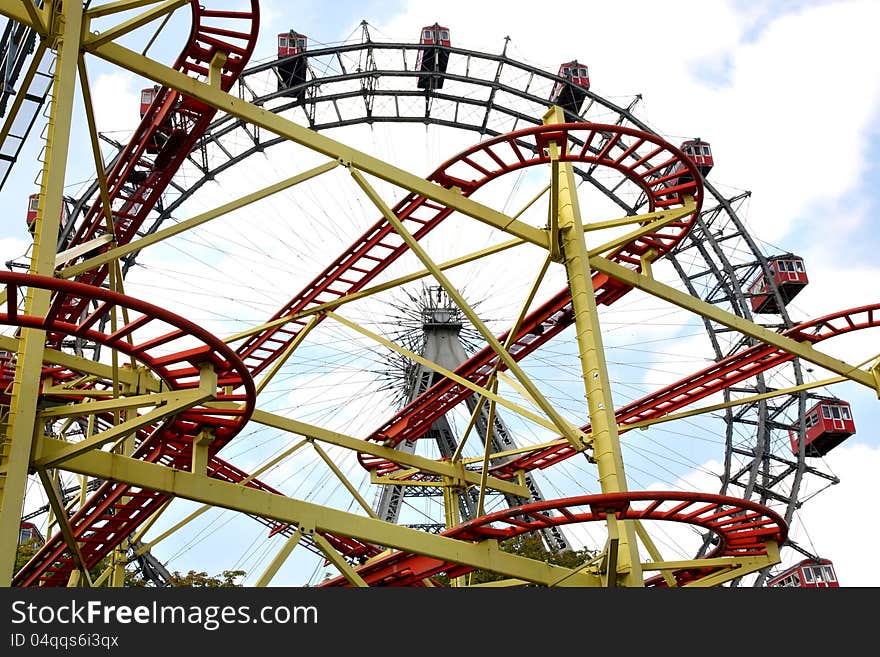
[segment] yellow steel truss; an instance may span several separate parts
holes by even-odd
[[[341,304],[430,274],[441,283],[547,418],[541,417],[497,395],[494,378],[486,388],[459,380],[494,405],[498,403],[558,433],[578,452],[590,447],[603,493],[628,491],[606,365],[591,276],[594,270],[828,369],[844,378],[880,390],[877,364],[868,372],[661,284],[650,276],[650,256],[643,259],[643,274],[626,268],[604,257],[611,250],[694,212],[692,197],[681,208],[586,224],[582,220],[571,165],[558,157],[564,144],[550,142],[550,183],[527,207],[549,192],[549,222],[545,228],[533,227],[513,217],[438,185],[222,91],[218,81],[223,55],[212,60],[206,84],[120,45],[114,40],[183,6],[187,1],[119,0],[83,11],[82,3],[48,0],[43,9],[19,0],[0,0],[0,13],[32,27],[42,37],[40,47],[58,51],[30,273],[71,278],[100,265],[111,264],[116,289],[122,289],[117,259],[342,165],[425,266],[424,270],[227,338],[228,343],[306,315],[329,317],[379,341],[385,340],[334,313]],[[131,458],[127,449],[113,449],[139,428],[202,403],[209,406],[218,384],[212,368],[203,368],[200,386],[185,392],[168,392],[153,375],[139,368],[102,364],[44,347],[44,331],[25,327],[17,338],[0,337],[0,348],[16,354],[15,382],[0,444],[0,587],[11,583],[19,521],[28,471],[34,469],[46,487],[56,521],[81,575],[71,580],[92,584],[64,509],[50,480],[54,468],[125,483],[206,505],[194,515],[216,506],[275,520],[297,528],[257,582],[267,586],[304,535],[309,537],[354,586],[367,584],[320,533],[327,532],[502,574],[509,584],[528,582],[548,586],[643,586],[643,572],[658,571],[673,585],[672,571],[700,566],[718,567],[714,575],[694,585],[717,585],[779,562],[778,546],[769,543],[767,556],[665,562],[640,524],[607,516],[608,539],[603,554],[573,570],[502,552],[495,540],[471,543],[425,533],[380,521],[318,442],[395,461],[405,470],[374,482],[399,484],[412,474],[432,474],[448,490],[479,487],[481,502],[487,488],[527,498],[527,486],[488,475],[488,451],[478,472],[459,454],[449,463],[416,456],[257,409],[251,420],[306,438],[360,505],[366,515],[345,512],[207,477],[206,470],[211,434],[203,433],[196,442],[189,473]],[[93,242],[63,254],[55,253],[77,76],[80,80],[102,200],[110,207],[97,141],[84,56],[89,53],[330,158],[325,164],[183,222],[71,266],[62,265],[99,245]],[[494,336],[444,274],[444,270],[526,242],[546,250],[549,260],[564,264],[570,283],[583,379],[592,432],[586,436],[558,411]],[[508,242],[440,265],[434,262],[368,182],[368,175],[418,194],[514,237]],[[60,364],[89,376],[113,381],[112,390],[68,404],[38,410],[43,362]],[[88,417],[107,410],[117,414],[116,425],[74,444],[43,434],[42,425],[53,418]],[[592,231],[628,225],[634,230],[610,242],[588,249],[585,237]],[[45,316],[49,310],[50,291],[30,288],[25,302],[28,315]],[[97,33],[91,29],[91,20],[149,6],[140,14]],[[118,567],[93,583],[120,580]],[[562,111],[554,107],[544,121],[562,122]],[[652,560],[642,563],[637,545],[640,540]],[[100,244],[112,241],[113,218],[107,211],[108,236]],[[457,381],[456,375],[426,361],[427,366]],[[142,415],[126,417],[127,409],[152,408]],[[259,389],[275,374],[280,363],[266,374]],[[297,340],[284,355],[285,359],[300,344]],[[416,355],[389,344],[417,361]]]

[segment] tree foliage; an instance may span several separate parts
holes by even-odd
[[[174,570],[168,584],[173,587],[241,587],[240,581],[245,576],[246,572],[242,570],[225,570],[218,574],[210,576],[204,571],[199,571],[190,570],[186,575]],[[41,546],[38,540],[33,539],[19,545],[16,557],[15,572],[18,572],[34,556]],[[150,584],[137,573],[126,569],[125,578],[125,587],[145,587]],[[91,569],[90,573],[94,582],[109,566],[111,562],[109,557],[102,560]]]
[[[545,547],[540,535],[536,534],[524,534],[502,542],[500,546],[502,551],[555,565],[574,569],[595,556],[595,552],[586,549],[557,552],[550,551]],[[475,584],[506,580],[506,576],[491,572],[478,569],[471,574],[470,583]]]
[[[574,569],[596,556],[595,552],[587,549],[575,550],[567,550],[560,552],[554,552],[547,549],[539,534],[524,534],[504,541],[500,545],[500,549],[505,552],[564,567]],[[477,569],[468,575],[468,584],[473,585],[505,580],[507,576],[485,570]],[[446,575],[440,575],[432,578],[439,585],[448,586],[450,582]]]

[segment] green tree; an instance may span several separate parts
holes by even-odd
[[[555,552],[546,549],[539,534],[524,534],[501,542],[500,549],[505,552],[510,553],[551,564],[574,569],[582,565],[588,560],[596,557],[596,552],[586,549]],[[477,569],[466,576],[470,585],[480,584],[507,579],[507,576],[481,569]],[[439,585],[448,586],[450,581],[448,576],[441,574],[431,578]]]
[[[186,575],[174,570],[168,583],[175,587],[241,587],[240,580],[246,575],[246,571],[240,570],[225,570],[216,575],[210,576],[204,571],[200,572],[190,570]],[[16,556],[15,571],[18,572],[34,556],[41,546],[37,539],[32,539],[19,545]],[[126,570],[125,587],[147,587],[147,582],[136,573]],[[100,562],[90,570],[93,580],[98,578],[110,564],[110,557],[100,560]]]
[[[245,577],[245,571],[241,570],[224,570],[220,574],[213,576],[208,576],[205,571],[198,572],[191,570],[184,575],[177,571],[172,573],[170,581],[171,586],[180,587],[241,587],[242,585],[235,580]]]

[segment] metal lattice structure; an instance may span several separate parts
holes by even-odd
[[[365,25],[361,40],[248,67],[259,32],[258,2],[246,11],[226,11],[191,3],[192,31],[177,61],[170,68],[119,45],[118,38],[165,17],[170,8],[162,4],[120,23],[117,7],[3,2],[0,11],[40,36],[39,54],[56,49],[45,162],[29,274],[4,273],[2,376],[5,382],[0,535],[4,554],[12,554],[29,470],[45,485],[58,530],[19,573],[3,561],[4,576],[19,587],[91,582],[90,570],[112,555],[108,579],[119,585],[124,557],[176,497],[250,515],[286,541],[258,583],[268,584],[297,543],[325,556],[343,574],[327,585],[423,585],[440,573],[461,585],[476,568],[540,585],[619,586],[724,585],[777,564],[805,478],[834,480],[805,456],[803,421],[810,388],[800,371],[803,360],[876,390],[877,374],[826,355],[814,344],[880,323],[880,307],[866,306],[803,322],[793,322],[776,287],[778,317],[752,316],[747,288],[759,271],[769,276],[768,261],[735,213],[745,197],[724,198],[685,154],[634,116],[634,104],[621,108],[587,89],[577,113],[552,105],[550,89],[566,80],[506,56],[432,45],[433,59],[418,59],[427,45],[373,42]],[[280,308],[223,339],[176,311],[124,292],[143,250],[282,191],[342,172],[379,217],[335,256]],[[272,411],[261,402],[287,361],[332,323],[438,373],[363,439]],[[687,310],[701,325],[712,351],[712,364],[615,408],[600,324],[601,313],[640,293]],[[691,407],[719,394],[724,428],[724,466],[719,493],[629,491],[620,437],[633,429],[707,412]],[[137,129],[74,204],[69,222],[60,222],[74,84],[82,85],[95,160],[101,162],[84,61],[87,54],[122,67],[161,85]],[[424,277],[431,277],[479,334],[485,345],[460,363],[431,362],[342,315],[361,301]],[[446,270],[523,245],[540,250],[544,263],[531,290],[520,289],[506,330],[494,332],[467,302]],[[327,135],[355,126],[421,124],[473,134],[478,140],[423,178]],[[355,453],[359,469],[386,489],[425,486],[445,493],[447,527],[437,534],[395,524],[377,515],[321,444]],[[207,184],[277,146],[294,144],[313,167],[180,222],[173,219]],[[307,501],[258,479],[262,472],[308,443],[361,507],[360,513]],[[575,571],[480,546],[533,531],[562,538],[561,527],[598,523],[607,529],[595,559]],[[572,415],[549,399],[527,364],[566,336],[580,365],[576,376],[587,403]],[[454,445],[437,459],[417,456],[411,448],[460,404],[482,419],[485,455],[465,462]],[[252,474],[225,459],[220,452],[256,423],[305,439]],[[596,467],[601,492],[549,500],[536,498],[534,477],[574,458]],[[440,264],[423,246],[454,222],[475,224],[510,239]],[[501,181],[541,175],[546,223],[537,227],[521,219],[537,197],[515,215],[495,209],[490,191]],[[648,530],[656,522],[688,523],[706,535],[692,559],[664,560]],[[484,440],[501,405],[553,436],[513,450],[502,440]],[[74,508],[65,506],[52,482],[59,470],[104,481]],[[491,490],[506,506],[455,522],[461,499],[482,499]],[[589,221],[579,205],[586,188],[623,216]],[[550,268],[566,282],[562,290],[535,300]],[[279,68],[305,59],[304,79],[279,83]],[[497,391],[503,375],[533,411]],[[667,264],[678,276],[675,286],[653,275]],[[788,448],[788,429],[800,426],[799,453]],[[80,36],[83,20],[110,22]],[[386,201],[385,184],[403,195],[393,204]],[[432,61],[429,85],[417,64]],[[424,267],[395,279],[395,267]]]

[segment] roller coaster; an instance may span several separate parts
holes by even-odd
[[[610,587],[730,586],[748,580],[763,585],[787,549],[805,552],[788,534],[804,481],[834,482],[823,470],[807,422],[813,388],[849,381],[880,391],[878,362],[851,364],[821,351],[820,342],[880,326],[880,303],[795,322],[785,309],[792,296],[735,212],[743,197],[726,198],[707,181],[708,167],[688,145],[675,146],[638,119],[563,71],[549,73],[507,57],[455,47],[446,27],[424,28],[419,43],[384,43],[370,39],[310,49],[304,35],[290,31],[276,60],[250,63],[261,31],[258,1],[234,11],[196,2],[90,4],[2,0],[0,11],[21,32],[36,36],[35,52],[8,104],[2,139],[8,139],[29,87],[54,54],[45,147],[26,272],[2,272],[0,367],[3,441],[0,445],[0,558],[5,586],[123,585],[128,545],[140,543],[177,498],[242,514],[280,547],[255,584],[269,585],[298,544],[339,571],[321,586],[467,586],[474,571],[492,572],[511,585]],[[319,196],[322,183],[332,190],[318,200],[326,206],[350,187],[373,216],[369,222],[341,221],[339,248],[327,241],[312,250],[321,266],[300,281],[278,276],[268,287],[287,298],[265,315],[252,299],[235,305],[237,332],[229,335],[187,316],[187,303],[152,292],[136,271],[154,245],[172,243],[215,221],[244,216],[274,194]],[[423,393],[356,435],[333,423],[357,400],[326,400],[324,422],[276,409],[273,391],[292,392],[284,377],[303,353],[332,346],[340,330],[418,363],[425,358],[350,317],[373,315],[372,301],[425,278],[442,288],[482,342],[455,371],[427,362],[438,377]],[[601,318],[627,302],[642,308],[650,300],[680,309],[703,328],[712,363],[622,405],[616,406]],[[629,431],[711,414],[721,418],[724,469],[718,491],[631,490],[621,440]],[[347,143],[342,129],[380,125],[429,125],[480,136],[478,142],[447,158],[427,178]],[[472,456],[434,457],[414,453],[438,419],[469,401],[535,426],[537,439],[507,451],[491,452],[487,434]],[[104,165],[85,64],[87,56],[131,72],[154,85],[132,137]],[[372,489],[393,484],[445,491],[444,528],[435,534],[378,518],[351,473],[367,476]],[[588,560],[576,569],[555,565],[500,549],[506,540],[552,528],[574,533],[587,526],[604,528]],[[505,282],[534,260],[539,273],[531,284],[514,283],[501,331],[468,301],[456,271],[500,256],[491,275]],[[306,445],[320,455],[350,497],[345,504],[321,503],[295,493],[289,481],[259,478]],[[179,220],[210,183],[263,157],[280,164],[286,177]],[[184,11],[192,13],[190,33],[174,65],[167,66],[122,44],[128,36]],[[64,195],[77,80],[83,97],[97,174],[76,199]],[[14,560],[28,481],[36,478],[45,493],[54,528],[32,558],[16,572]],[[575,494],[530,503],[525,474],[545,476],[575,460],[592,471]],[[563,341],[577,405],[560,404],[535,365]],[[286,449],[255,469],[229,456],[231,447],[252,439],[254,427],[270,429],[286,441]],[[655,527],[687,526],[701,538],[688,558],[663,558]],[[537,194],[516,213],[500,210],[496,188],[535,182]],[[82,493],[71,503],[57,492],[61,472],[82,477]],[[623,216],[588,219],[585,188]],[[481,514],[470,519],[459,516],[452,492],[477,495]],[[210,290],[219,306],[242,280],[237,270]],[[466,253],[440,263],[429,249],[457,239]],[[522,499],[523,504],[485,509],[487,490]],[[324,228],[309,225],[304,199],[296,237],[305,242]],[[833,379],[806,383],[803,362],[829,372]],[[492,236],[487,246],[473,251],[467,228]],[[750,303],[759,294],[775,299],[770,316]],[[296,148],[297,158],[271,158],[273,148]],[[552,101],[563,86],[570,90],[565,108]]]

